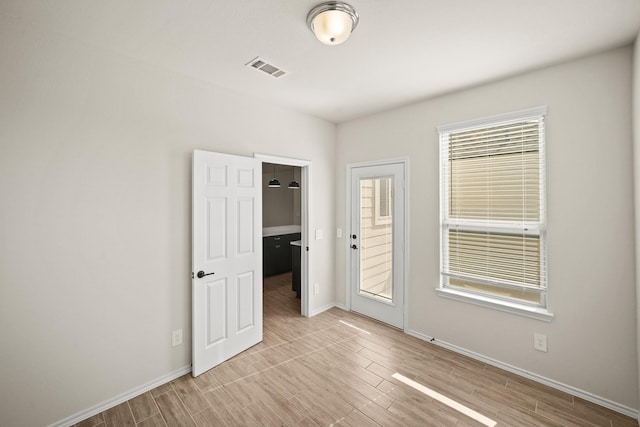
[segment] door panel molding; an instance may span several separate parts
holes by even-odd
[[[257,244],[262,234],[262,218],[260,210],[262,206],[261,167],[261,162],[252,158],[198,150],[193,150],[192,239],[192,375],[197,376],[237,354],[262,341],[262,245]]]

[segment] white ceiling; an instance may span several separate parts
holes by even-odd
[[[39,0],[0,0],[0,11],[30,29],[67,36],[238,92],[247,94],[337,123],[520,72],[632,42],[640,29],[640,0],[348,0],[360,14],[360,23],[348,42],[338,46],[326,46],[318,42],[306,26],[306,15],[320,0]],[[258,55],[289,73],[278,79],[244,65]]]

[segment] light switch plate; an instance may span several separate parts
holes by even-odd
[[[315,232],[315,239],[318,240],[322,240],[323,238],[323,230],[321,229],[317,229]]]
[[[343,234],[343,232],[341,228],[337,228],[337,234],[336,232],[337,238],[342,238]]]

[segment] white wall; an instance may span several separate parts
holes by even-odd
[[[347,163],[408,156],[410,160],[410,215],[409,323],[406,328],[587,392],[633,409],[638,409],[638,370],[634,275],[633,193],[631,115],[631,87],[632,49],[627,47],[522,75],[338,125],[336,192],[336,226],[346,229],[345,196],[345,168]],[[556,317],[548,323],[440,297],[434,291],[439,282],[439,193],[437,125],[513,111],[547,104],[547,168],[549,304]],[[337,240],[336,263],[337,299],[345,303],[345,242]],[[548,353],[532,349],[534,331],[548,335]]]
[[[41,33],[0,14],[0,319],[2,342],[0,346],[0,426],[45,425],[67,417],[190,364],[191,280],[191,153],[194,148],[250,156],[255,152],[311,160],[312,181],[319,184],[312,190],[310,227],[328,230],[334,228],[334,185],[335,125],[237,95],[75,40]],[[311,242],[311,283],[320,283],[320,295],[312,295],[311,311],[334,301],[334,242],[328,232],[325,240]],[[175,328],[183,328],[185,343],[172,349],[170,335]]]

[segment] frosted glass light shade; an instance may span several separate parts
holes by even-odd
[[[332,1],[334,2],[326,2],[316,6],[309,13],[307,17],[307,23],[309,27],[314,33],[317,39],[324,44],[329,45],[337,45],[342,43],[347,40],[351,33],[357,26],[359,18],[357,13],[353,7],[345,3]]]
[[[331,10],[319,14],[312,22],[313,31],[320,42],[329,45],[335,45],[343,43],[350,36],[352,28],[352,20],[347,14],[341,11]]]

